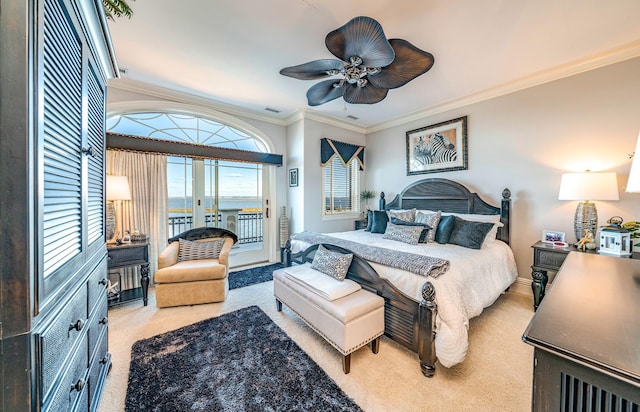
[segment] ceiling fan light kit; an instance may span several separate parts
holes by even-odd
[[[390,89],[401,87],[418,76],[428,71],[435,64],[433,55],[420,49],[403,39],[387,39],[381,25],[370,17],[361,16],[354,18],[339,28],[327,34],[325,43],[329,51],[341,60],[327,59],[317,60],[295,66],[287,67],[280,70],[280,74],[302,80],[314,80],[328,77],[341,76],[317,83],[308,90],[307,97],[309,106],[319,106],[342,96],[347,103],[358,104],[373,104],[382,101]]]

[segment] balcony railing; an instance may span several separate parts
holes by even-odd
[[[263,217],[262,212],[255,212],[245,213],[239,212],[237,218],[235,230],[231,230],[238,236],[238,244],[248,244],[263,242],[263,235],[262,231]],[[170,216],[168,223],[169,224],[168,231],[169,237],[172,237],[185,231],[193,228],[192,215],[187,216]],[[212,227],[222,227],[231,229],[222,225],[222,215],[207,214],[205,217],[205,226]]]

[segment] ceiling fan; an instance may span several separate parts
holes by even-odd
[[[326,46],[330,52],[341,60],[329,59],[316,60],[303,64],[280,69],[280,74],[302,80],[313,80],[328,77],[341,76],[317,83],[308,90],[306,95],[310,106],[319,106],[342,96],[347,103],[358,104],[372,104],[380,102],[386,97],[388,90],[402,86],[430,69],[434,63],[434,55],[420,49],[403,39],[387,39],[381,25],[370,17],[361,16],[354,18],[339,28],[327,34],[325,41]]]

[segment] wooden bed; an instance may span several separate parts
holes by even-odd
[[[436,293],[433,284],[426,280],[422,288],[422,301],[418,302],[399,290],[387,280],[380,277],[366,260],[355,255],[347,277],[361,284],[363,288],[377,294],[385,299],[385,335],[418,354],[422,373],[428,377],[433,377],[436,368],[435,333],[435,321],[437,306],[435,301]],[[438,210],[445,212],[471,214],[499,215],[501,223],[505,226],[498,229],[497,238],[509,244],[510,190],[503,189],[500,207],[491,205],[459,183],[448,179],[430,178],[415,182],[407,187],[390,202],[385,204],[383,193],[380,204],[385,210],[404,209]],[[285,249],[285,263],[289,266],[292,262],[303,263],[312,261],[318,246],[314,245],[303,251],[296,254],[291,253],[289,241]],[[346,249],[331,244],[323,244],[326,248],[349,253]]]

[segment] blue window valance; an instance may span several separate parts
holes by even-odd
[[[345,166],[355,158],[358,161],[360,170],[364,170],[364,152],[365,146],[360,146],[333,140],[326,138],[321,138],[321,162],[322,166],[325,166],[333,160],[334,156],[338,155],[342,162]]]

